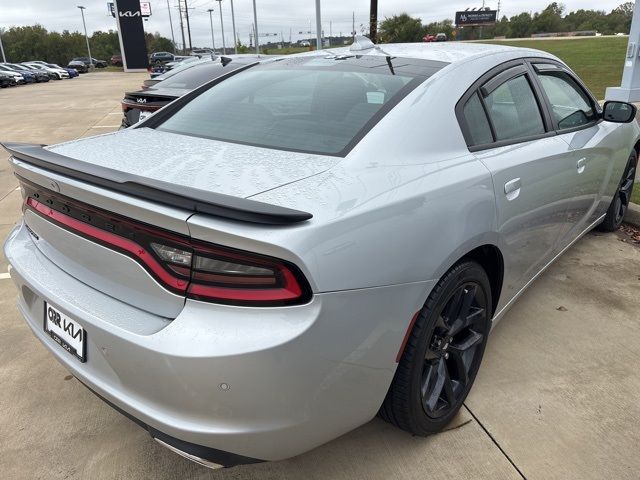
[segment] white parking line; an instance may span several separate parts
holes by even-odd
[[[3,279],[9,279],[11,278],[9,273],[8,272],[6,273],[0,273],[0,280]]]
[[[96,125],[96,126],[89,127],[93,129],[98,128],[117,128],[121,126],[119,125]]]

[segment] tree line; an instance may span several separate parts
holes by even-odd
[[[2,31],[2,39],[7,61],[15,63],[32,60],[40,60],[65,66],[73,57],[87,57],[87,48],[84,34],[66,30],[61,33],[57,32],[51,32],[39,25],[15,27]],[[91,53],[94,58],[108,61],[112,55],[120,55],[120,46],[117,31],[110,30],[106,32],[100,31],[94,32],[89,38]],[[173,51],[172,42],[158,33],[145,33],[147,52],[160,51]]]
[[[633,14],[634,2],[625,2],[608,13],[601,10],[589,10],[581,9],[567,13],[564,4],[553,2],[540,12],[524,12],[510,17],[502,16],[496,24],[481,27],[468,27],[456,29],[452,19],[423,24],[420,18],[416,18],[404,13],[387,18],[379,24],[379,42],[387,43],[418,42],[427,34],[445,33],[449,39],[470,40],[482,37],[489,39],[499,36],[509,38],[526,38],[536,34],[547,34],[563,32],[594,31],[606,35],[621,33],[629,34]]]

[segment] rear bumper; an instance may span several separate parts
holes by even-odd
[[[370,420],[377,413],[396,370],[395,358],[411,318],[424,301],[434,282],[426,282],[315,295],[309,304],[289,307],[255,308],[217,305],[188,300],[179,316],[172,321],[136,309],[83,284],[60,269],[39,251],[22,223],[8,236],[4,252],[12,267],[11,276],[19,290],[18,307],[38,339],[86,386],[143,426],[155,437],[182,451],[225,465],[286,458],[305,452]],[[43,332],[44,301],[49,301],[83,326],[87,333],[87,363],[80,363]]]

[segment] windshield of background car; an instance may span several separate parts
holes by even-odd
[[[208,88],[156,127],[159,130],[214,139],[223,141],[284,150],[343,156],[392,108],[414,88],[447,64],[442,62],[369,55],[361,56],[291,57],[251,67]]]
[[[225,67],[220,63],[211,62],[200,65],[193,66],[178,73],[162,81],[156,88],[171,88],[192,90],[207,82],[224,74],[245,65],[232,62]]]

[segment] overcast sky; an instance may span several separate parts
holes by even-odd
[[[116,29],[115,19],[107,14],[107,0],[0,0],[0,28],[38,23],[53,31],[82,31],[81,12],[75,7],[81,4],[86,7],[85,13],[88,31]],[[293,41],[309,36],[297,33],[309,30],[310,21],[315,32],[315,0],[256,0],[259,30],[262,44],[269,39],[262,34],[282,34],[287,41],[291,30]],[[403,12],[421,18],[424,23],[453,17],[455,11],[482,5],[476,0],[477,5],[470,1],[396,0],[379,0],[379,19]],[[369,0],[322,0],[322,20],[325,36],[331,33],[348,35],[351,30],[352,11],[355,15],[356,31],[360,32],[360,25],[367,23]],[[214,8],[213,25],[217,47],[221,46],[219,3],[214,0],[188,0],[193,46],[210,46],[211,38],[208,8]],[[152,16],[145,23],[145,31],[158,32],[171,39],[167,0],[151,0]],[[235,0],[234,5],[237,31],[243,43],[247,44],[253,18],[252,0]],[[509,16],[525,11],[535,12],[543,9],[552,0],[502,0],[500,14]],[[610,11],[625,0],[565,0],[567,11],[579,9],[600,9]],[[230,0],[222,0],[223,19],[227,46],[232,45],[232,36]],[[176,42],[181,43],[177,0],[169,0]],[[488,7],[497,8],[497,0],[485,2]]]

